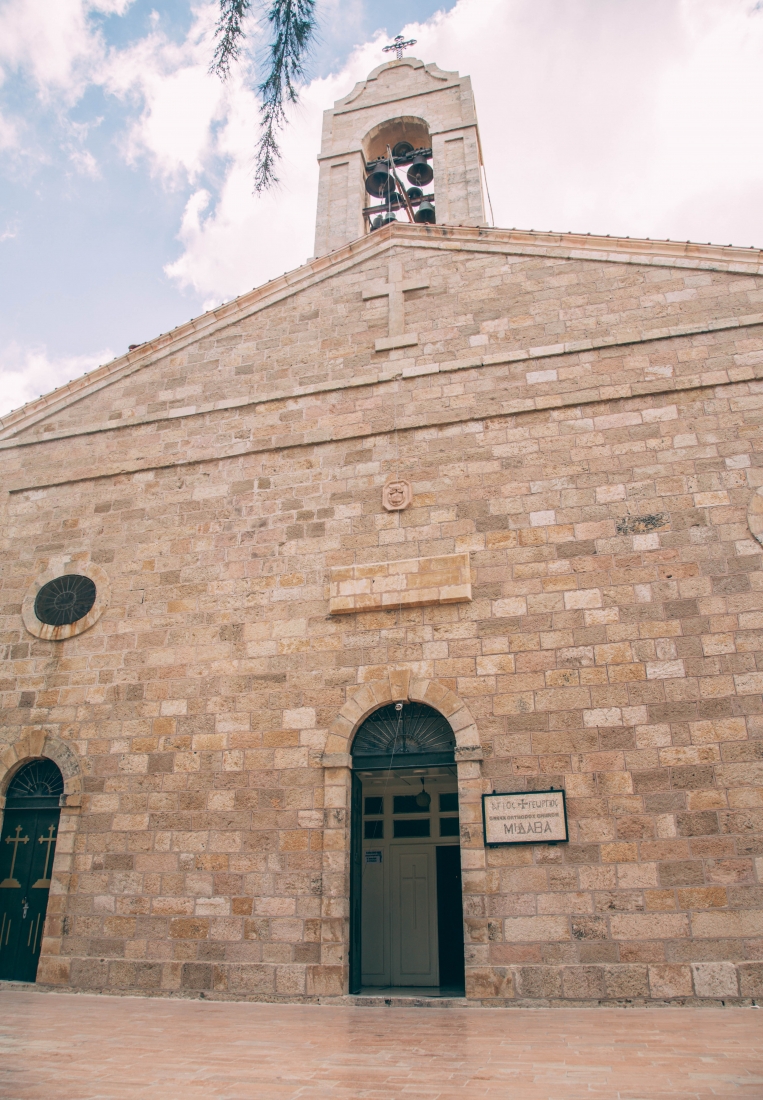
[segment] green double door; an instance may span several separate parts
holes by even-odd
[[[0,836],[0,979],[35,982],[49,894],[51,873],[61,810],[54,808],[41,809],[6,809]]]

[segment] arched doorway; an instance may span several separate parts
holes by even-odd
[[[435,995],[461,995],[464,987],[464,950],[457,781],[454,731],[442,714],[421,702],[387,704],[372,713],[358,729],[352,748],[350,991],[391,991]]]
[[[64,787],[62,775],[55,763],[48,759],[36,759],[22,766],[13,778],[8,789],[0,842],[0,979],[35,982],[48,901],[52,868],[60,816],[60,800]]]

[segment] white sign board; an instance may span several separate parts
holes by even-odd
[[[564,791],[559,790],[483,795],[483,815],[485,844],[489,846],[522,843],[536,843],[566,841],[568,837]]]

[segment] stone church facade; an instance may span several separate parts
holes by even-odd
[[[28,761],[53,760],[64,785],[37,982],[63,989],[275,1000],[335,1000],[350,997],[353,738],[380,707],[422,705],[446,719],[454,738],[452,773],[458,784],[466,1002],[485,1005],[745,1001],[763,996],[763,500],[763,256],[752,249],[504,230],[486,225],[476,116],[468,79],[409,58],[383,65],[325,115],[315,257],[300,268],[146,344],[2,419],[2,795]],[[436,224],[395,221],[369,232],[363,172],[400,134],[430,140]],[[565,789],[569,842],[484,846],[483,793]],[[57,627],[39,619],[37,596],[47,583],[72,575],[92,580],[96,599],[82,619]]]

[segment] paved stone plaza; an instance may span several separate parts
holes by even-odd
[[[129,1100],[151,1096],[155,1100],[324,1100],[483,1100],[591,1100],[739,1100],[763,1097],[763,1013],[749,1008],[436,1009],[353,1007],[217,1002],[42,993],[5,989],[0,992],[0,1095],[6,1100]]]

